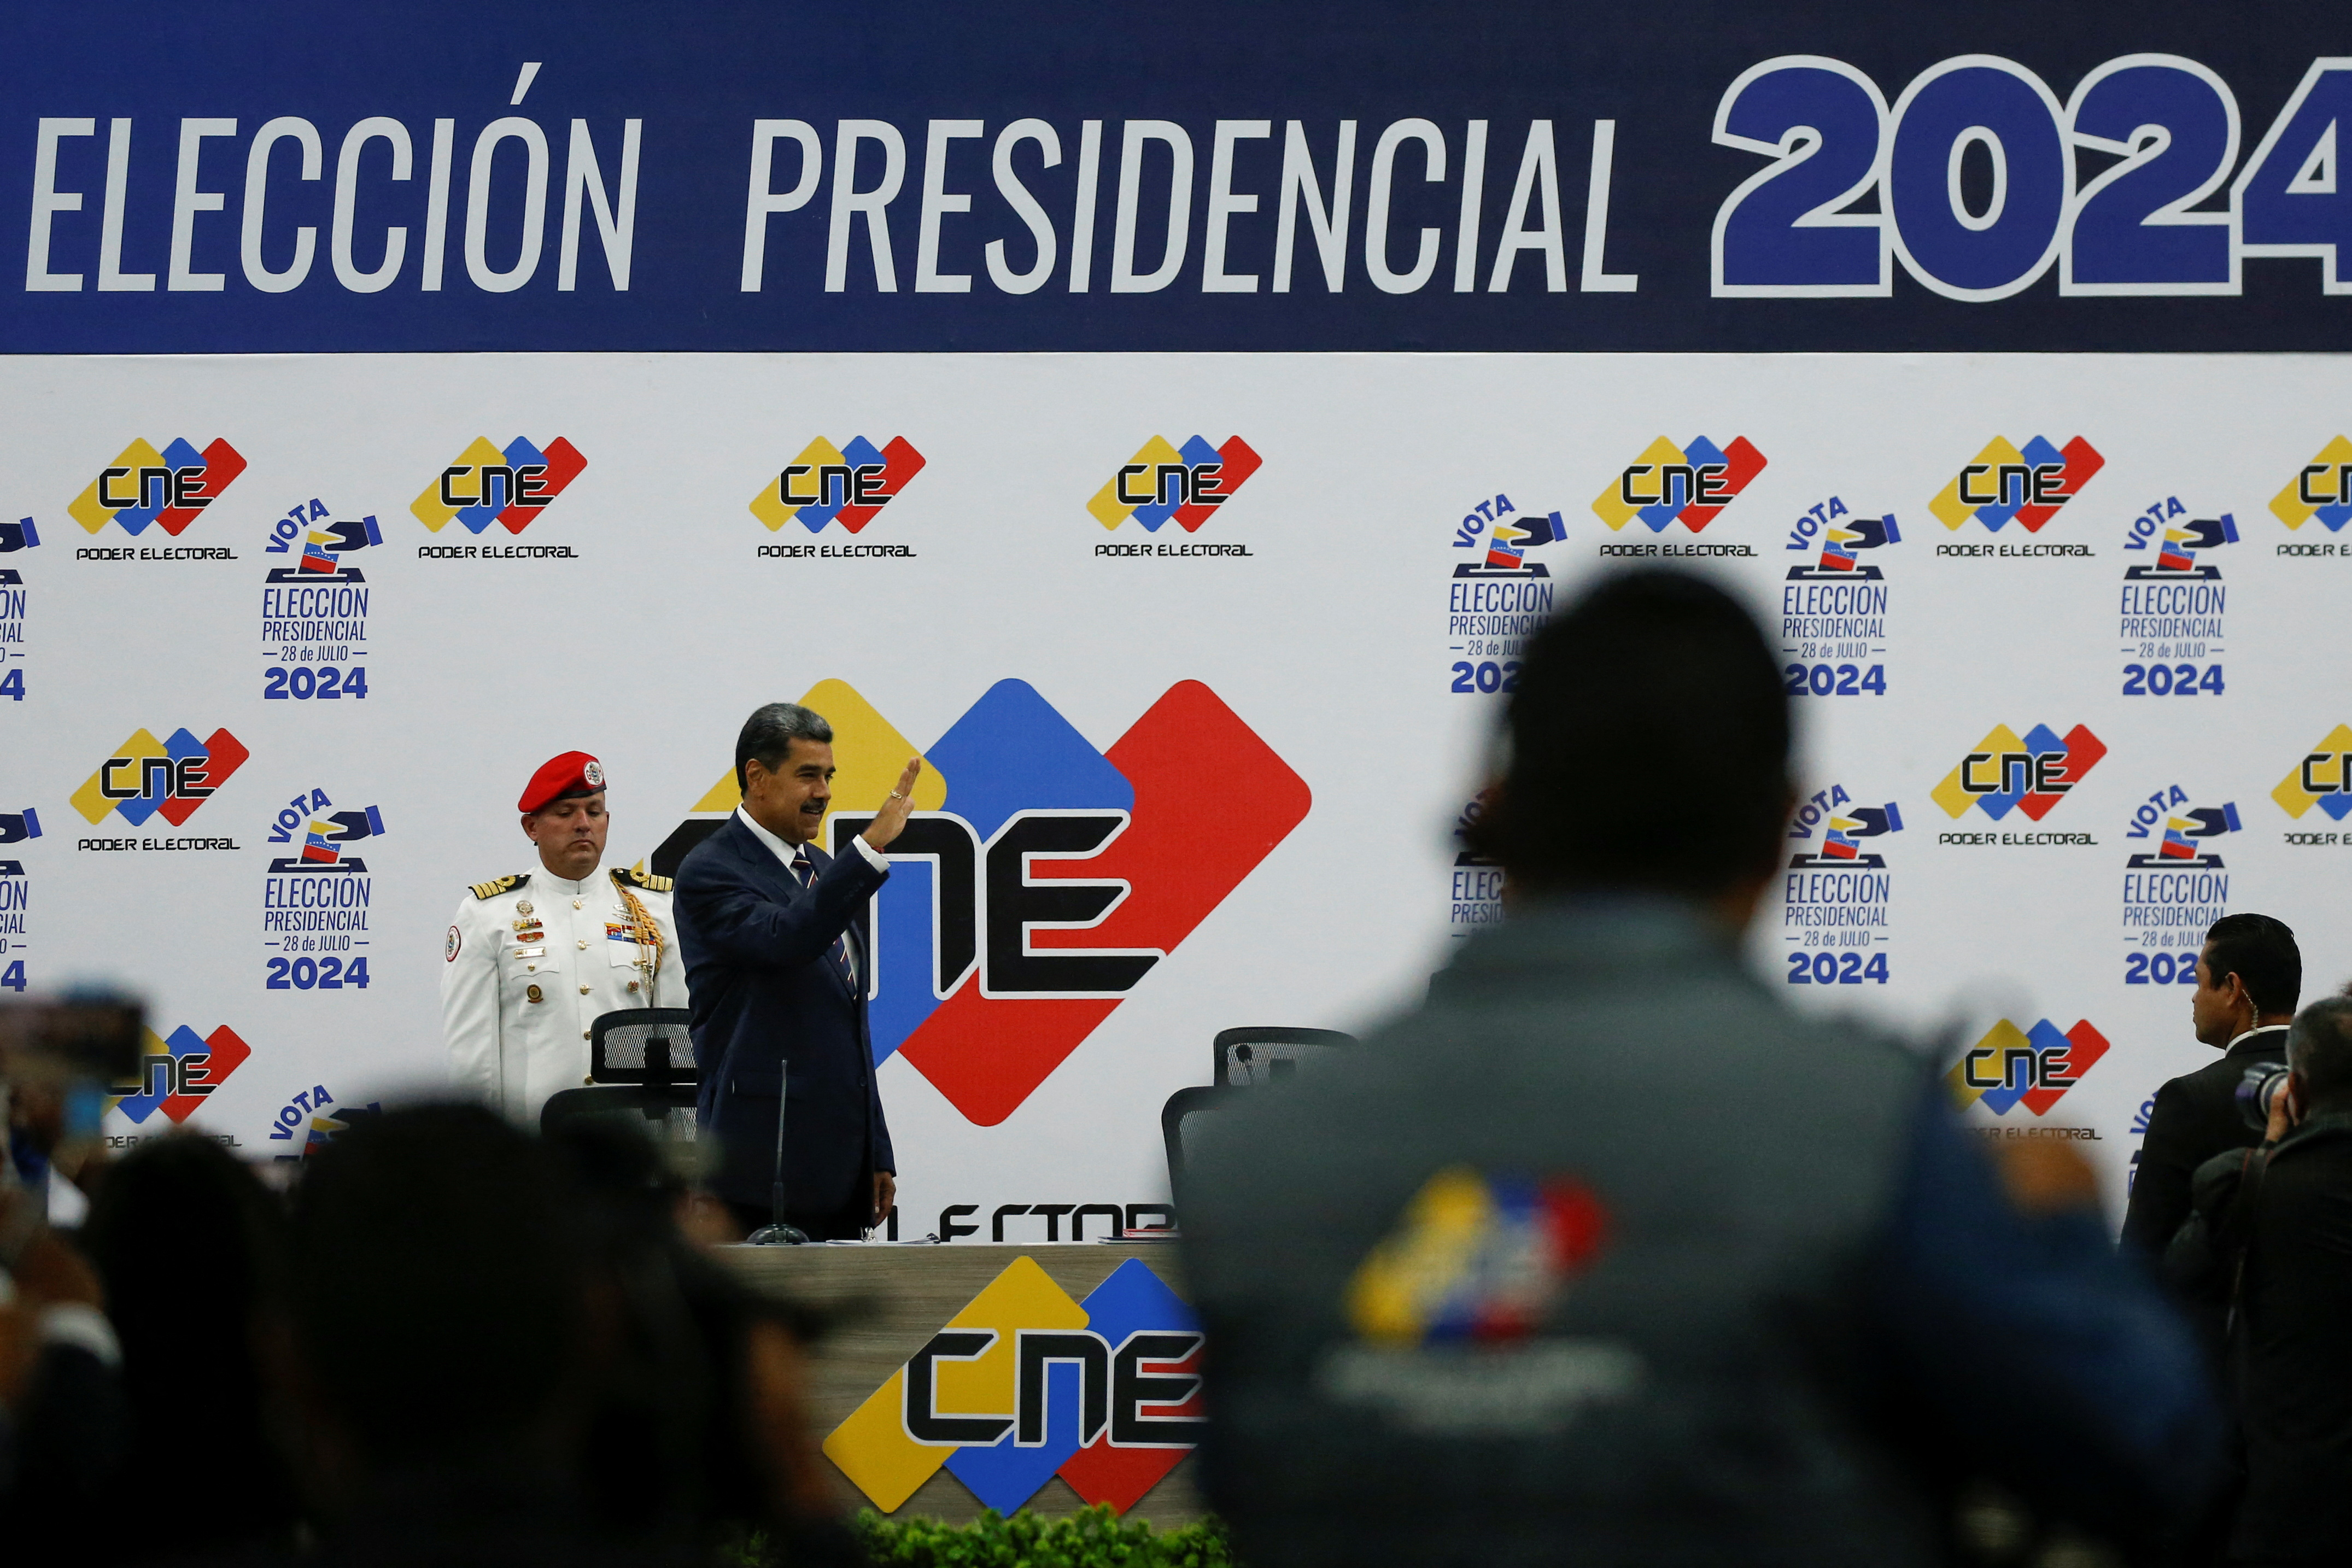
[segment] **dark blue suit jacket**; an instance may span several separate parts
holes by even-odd
[[[692,1037],[700,1081],[698,1114],[703,1135],[719,1140],[722,1161],[712,1185],[726,1199],[765,1206],[772,1194],[780,1078],[787,1091],[784,1170],[787,1206],[797,1215],[829,1215],[870,1194],[871,1173],[895,1170],[895,1159],[874,1078],[865,995],[854,994],[828,953],[836,939],[849,933],[863,982],[872,972],[865,921],[871,896],[888,876],[855,852],[835,858],[810,846],[817,877],[803,889],[765,843],[732,816],[685,858],[676,877],[673,909],[689,992]]]

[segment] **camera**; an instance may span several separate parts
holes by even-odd
[[[2284,1065],[2259,1064],[2246,1068],[2235,1091],[2235,1102],[2242,1120],[2247,1127],[2259,1132],[2266,1130],[2275,1097],[2283,1091],[2290,1077],[2289,1069]]]

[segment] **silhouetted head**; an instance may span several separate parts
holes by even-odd
[[[437,1105],[393,1111],[353,1126],[310,1159],[295,1204],[297,1340],[310,1410],[362,1471],[415,1468],[509,1469],[551,1463],[587,1396],[581,1384],[591,1279],[577,1204],[557,1160],[526,1135],[478,1107]]]
[[[178,1495],[204,1499],[201,1509],[133,1509],[108,1526],[111,1543],[129,1560],[152,1555],[182,1556],[273,1542],[292,1527],[298,1510],[290,1478],[268,1430],[260,1346],[283,1322],[287,1240],[284,1211],[247,1166],[209,1138],[179,1132],[143,1142],[104,1173],[80,1239],[103,1283],[109,1316],[121,1342],[132,1441],[124,1473],[147,1479],[168,1474]]]
[[[1514,885],[1533,890],[1649,889],[1703,899],[1760,881],[1775,866],[1792,795],[1788,771],[1791,723],[1775,658],[1755,622],[1732,597],[1701,578],[1668,570],[1642,570],[1605,578],[1547,623],[1530,643],[1507,715],[1508,762],[1500,793],[1475,832],[1478,847],[1506,865]]]
[[[2312,1003],[2296,1016],[2289,1036],[2288,1060],[2302,1083],[2306,1104],[2313,1108],[2335,1110],[2352,1110],[2352,998],[2332,996]]]

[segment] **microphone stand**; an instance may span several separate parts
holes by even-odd
[[[780,1059],[777,1128],[772,1190],[772,1223],[755,1231],[745,1239],[748,1246],[805,1245],[811,1239],[801,1229],[784,1222],[785,1189],[783,1168],[787,1091],[785,1064]]]

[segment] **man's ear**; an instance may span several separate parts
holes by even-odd
[[[520,818],[520,825],[527,838],[536,843],[535,824],[536,818],[535,814],[524,814]]]

